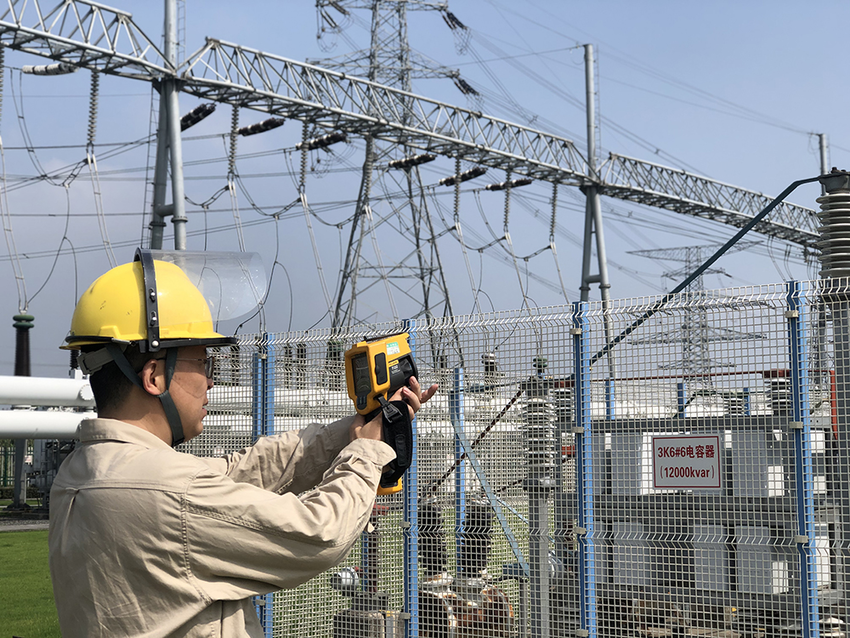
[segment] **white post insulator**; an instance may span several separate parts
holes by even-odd
[[[80,422],[85,419],[95,417],[95,412],[46,411],[23,410],[1,410],[0,415],[0,438],[9,439],[60,439],[64,440],[77,439]]]
[[[529,477],[536,479],[550,478],[554,469],[554,457],[555,439],[554,424],[555,412],[551,401],[545,396],[532,396],[527,400],[524,410],[525,423],[523,429],[526,451],[526,460]]]
[[[90,386],[87,380],[15,376],[0,376],[0,405],[56,406],[67,407],[95,407],[94,397]]]
[[[822,225],[819,229],[821,237],[817,244],[820,250],[819,258],[822,268],[819,275],[825,279],[850,276],[850,175],[842,172],[820,179],[827,193],[815,200],[822,205],[818,216]]]
[[[553,403],[556,421],[565,425],[569,423],[573,420],[573,412],[572,387],[559,387],[552,390]]]

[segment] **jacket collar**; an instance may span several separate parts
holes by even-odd
[[[137,426],[119,420],[102,418],[82,420],[80,427],[80,443],[86,443],[110,440],[141,445],[148,448],[159,448],[172,449],[169,445],[153,434]]]

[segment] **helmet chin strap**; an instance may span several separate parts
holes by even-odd
[[[171,446],[175,447],[183,442],[185,438],[181,419],[179,413],[169,392],[170,385],[176,366],[178,348],[166,348],[165,367],[165,390],[157,396],[162,406],[171,430],[172,438]],[[113,360],[125,376],[139,388],[146,391],[137,373],[133,370],[121,348],[113,343],[109,343],[106,347]]]

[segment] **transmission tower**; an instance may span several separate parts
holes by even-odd
[[[710,355],[709,344],[713,342],[746,340],[765,338],[761,333],[748,333],[711,326],[708,320],[708,297],[704,284],[704,274],[727,274],[721,269],[707,269],[685,289],[691,302],[687,311],[682,314],[682,323],[679,329],[640,341],[644,343],[682,343],[682,359],[659,367],[666,369],[683,370],[685,378],[704,386],[711,386],[711,369],[721,367],[734,367],[735,363],[713,360]],[[651,258],[684,263],[683,267],[674,271],[664,272],[662,277],[680,280],[695,271],[705,260],[705,249],[716,250],[721,244],[632,251],[628,253]],[[758,244],[755,242],[741,242],[734,247],[735,252],[745,250]]]
[[[453,313],[430,213],[423,191],[418,165],[435,157],[427,154],[415,155],[402,139],[400,144],[380,142],[367,133],[361,182],[338,289],[335,294],[332,322],[333,328],[357,323],[357,294],[383,279],[391,308],[395,314],[392,287],[411,297],[410,288],[420,287],[421,292],[421,309],[415,316],[430,318],[441,306],[444,317]],[[317,0],[316,5],[319,16],[320,36],[341,31],[340,22],[351,17],[350,10],[366,9],[371,11],[371,48],[320,62],[326,66],[407,92],[411,91],[413,78],[450,78],[458,82],[458,72],[441,66],[409,49],[406,13],[410,10],[431,10],[450,15],[446,3],[417,0]],[[373,186],[394,182],[392,190],[403,193],[404,200],[382,219],[376,219],[371,206]],[[391,264],[383,265],[381,244],[389,238],[389,242],[411,241],[413,245],[406,255],[396,257]],[[409,124],[411,104],[409,99],[402,107],[402,126]],[[377,236],[377,227],[386,225],[396,237],[383,232],[380,240]],[[465,28],[453,17],[445,21],[453,28]]]

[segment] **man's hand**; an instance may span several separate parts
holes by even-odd
[[[427,390],[423,391],[416,377],[410,377],[410,387],[404,386],[394,393],[389,401],[397,401],[401,400],[408,404],[411,420],[423,403],[427,402],[436,392],[438,388],[437,384],[433,384]],[[362,438],[377,440],[382,440],[383,427],[381,413],[368,423],[366,423],[363,415],[357,414],[351,428],[351,440]]]

